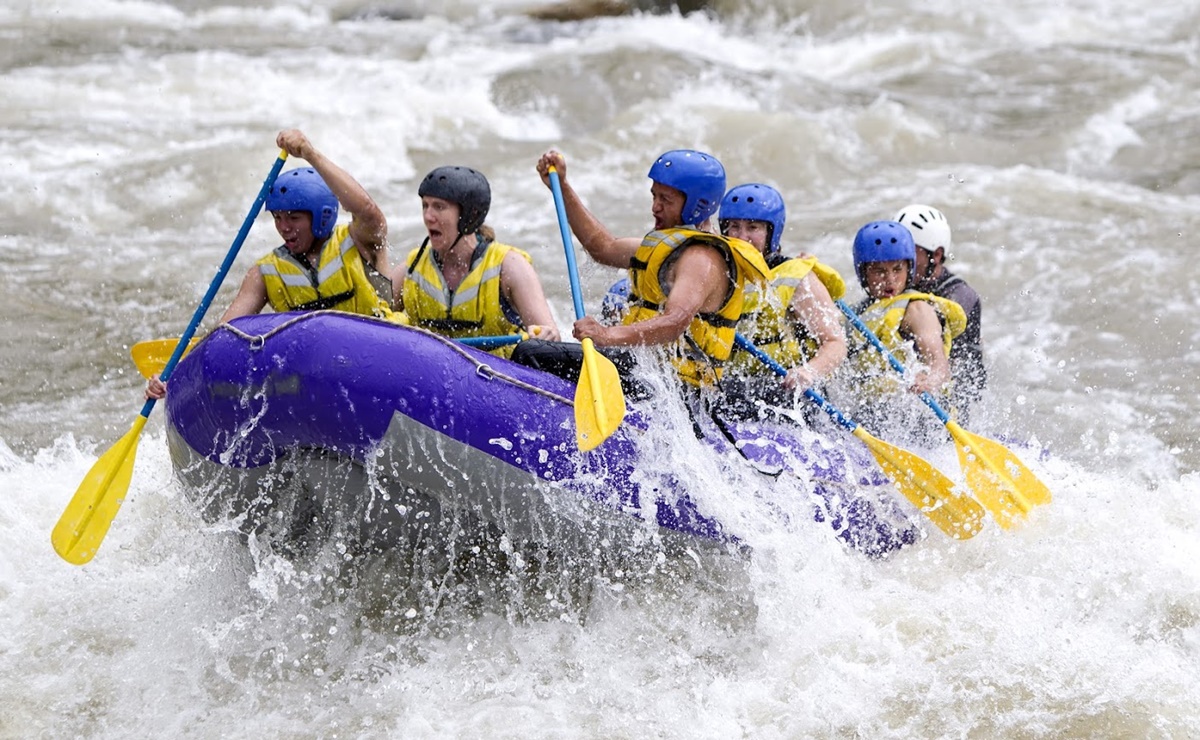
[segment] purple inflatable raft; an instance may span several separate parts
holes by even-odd
[[[650,410],[633,405],[619,430],[593,451],[579,452],[575,439],[572,383],[421,330],[336,312],[251,315],[221,326],[194,348],[175,369],[166,402],[169,446],[177,476],[208,522],[227,524],[244,534],[269,533],[291,539],[316,538],[338,530],[366,548],[382,550],[435,540],[435,527],[449,515],[493,529],[509,539],[549,546],[632,546],[638,542],[741,549],[739,536],[697,505],[694,494],[661,464],[662,452],[644,448]],[[921,537],[917,523],[895,505],[897,494],[853,438],[828,439],[782,424],[741,423],[718,430],[716,425],[697,424],[703,442],[733,465],[752,465],[769,488],[772,476],[788,471],[811,483],[814,519],[827,521],[845,542],[873,556],[883,555]]]

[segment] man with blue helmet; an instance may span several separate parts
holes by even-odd
[[[782,253],[781,240],[786,220],[786,210],[782,196],[774,187],[759,183],[747,183],[730,189],[722,199],[718,223],[723,234],[749,242],[762,252],[772,272],[769,290],[749,292],[743,317],[739,322],[740,332],[789,371],[782,387],[800,391],[814,387],[834,372],[846,358],[847,348],[839,311],[833,302],[845,293],[845,283],[836,271],[809,254],[791,258]],[[750,401],[761,400],[770,405],[782,405],[788,399],[771,371],[747,352],[738,352],[726,393]]]
[[[288,170],[278,175],[264,206],[273,216],[276,229],[285,242],[260,260],[247,273],[234,300],[221,318],[222,322],[261,311],[268,303],[276,312],[333,309],[392,319],[387,243],[387,219],[370,196],[352,176],[317,150],[300,130],[289,130],[279,133],[276,144],[293,156],[306,160],[312,167]],[[353,215],[350,224],[337,225],[339,203]]]
[[[388,279],[387,226],[385,217],[371,197],[353,177],[317,150],[300,130],[284,130],[277,135],[276,144],[290,156],[303,159],[312,166],[285,171],[278,175],[264,203],[284,243],[259,260],[246,274],[235,297],[220,319],[222,323],[261,311],[269,304],[275,312],[336,309],[404,323],[403,314],[391,311],[391,285]],[[146,398],[163,398],[167,387],[155,376],[147,385]],[[339,204],[353,215],[350,224],[337,224]]]
[[[758,252],[741,240],[728,239],[715,232],[712,222],[725,188],[725,169],[715,157],[700,151],[680,149],[663,153],[650,168],[653,230],[643,237],[615,237],[587,208],[569,182],[564,155],[551,149],[538,160],[537,169],[548,188],[550,166],[558,171],[568,224],[587,252],[597,263],[628,270],[630,281],[629,309],[617,326],[606,326],[589,315],[575,321],[573,333],[578,340],[589,338],[611,357],[611,348],[651,345],[666,348],[668,358],[684,382],[700,388],[717,384],[732,347],[736,323],[742,313],[746,282],[764,282],[769,269]],[[513,357],[547,369],[554,369],[531,355],[536,346],[520,348]],[[628,362],[616,361],[619,368],[628,367]]]

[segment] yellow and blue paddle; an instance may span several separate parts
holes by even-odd
[[[945,534],[956,539],[970,539],[982,529],[985,511],[976,501],[957,492],[952,481],[926,461],[912,453],[874,437],[813,389],[805,389],[804,395],[865,444],[881,468],[903,495]],[[751,354],[782,378],[788,372],[769,355],[739,333],[735,337],[735,345]]]
[[[156,375],[161,376],[169,359],[177,346],[179,337],[140,341],[131,347],[131,356],[139,373],[148,379]],[[490,350],[521,342],[529,337],[526,333],[517,334],[460,338],[456,340],[461,344],[485,350]],[[193,338],[184,352],[184,356],[198,343],[199,339]]]
[[[577,443],[580,449],[586,451],[596,448],[619,427],[626,413],[626,406],[618,372],[612,362],[597,351],[591,339],[582,339],[583,361],[574,401]],[[585,314],[574,252],[557,169],[551,165],[549,169],[549,177],[566,257],[576,320],[582,319]]]
[[[155,404],[155,399],[148,399],[128,432],[99,458],[87,474],[60,517],[51,534],[51,542],[56,552],[69,563],[82,565],[90,561],[100,546],[128,490],[140,435]],[[176,365],[190,345],[190,341],[232,264],[287,157],[286,151],[281,151],[219,269],[180,340],[164,340],[175,343],[173,350],[161,373],[162,380],[167,381]]]
[[[1049,490],[1012,452],[996,441],[968,432],[955,422],[930,393],[922,392],[921,397],[943,423],[955,441],[959,461],[968,485],[1003,528],[1012,528],[1017,517],[1026,515],[1034,506],[1050,503],[1052,496]],[[861,319],[843,300],[837,300],[837,305],[861,334],[885,357],[896,372],[904,374],[905,368]]]
[[[136,367],[143,376],[148,379],[156,375],[161,376],[169,360],[173,355],[176,348],[179,343],[179,338],[163,338],[165,339],[148,340],[136,343],[131,348],[131,356]],[[191,338],[181,357],[186,355],[198,342],[199,338]]]
[[[490,350],[521,342],[529,338],[527,334],[523,332],[515,334],[491,336],[469,337],[462,337],[455,340],[461,344],[484,350]]]

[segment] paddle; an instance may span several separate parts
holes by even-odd
[[[492,336],[470,337],[459,338],[455,340],[464,345],[486,350],[490,350],[509,345],[518,343],[528,338],[528,335],[522,332],[517,334]]]
[[[130,482],[140,434],[155,404],[155,399],[148,399],[128,432],[95,463],[73,496],[51,533],[51,542],[56,552],[66,561],[79,566],[92,559],[102,542],[123,500]],[[181,358],[242,245],[287,157],[286,151],[281,151],[219,269],[181,338],[177,343],[161,374],[162,381],[166,381]]]
[[[618,373],[612,362],[597,351],[591,339],[586,337],[582,342],[583,362],[574,400],[577,442],[580,449],[586,451],[597,447],[618,428],[626,413],[625,401]],[[576,263],[557,170],[553,166],[549,168],[549,177],[566,257],[576,320],[583,319],[584,310]]]
[[[1004,529],[1015,525],[1015,518],[1026,514],[1036,505],[1048,504],[1051,500],[1051,492],[1014,454],[998,442],[968,432],[955,422],[930,393],[922,392],[921,398],[941,420],[955,441],[959,460],[969,486]],[[861,334],[887,359],[894,370],[901,374],[905,373],[905,368],[845,302],[838,299],[837,305]]]
[[[984,509],[974,500],[955,491],[953,482],[922,458],[872,436],[813,389],[806,389],[803,394],[822,409],[836,422],[864,442],[881,468],[905,497],[947,535],[956,539],[969,539],[979,532],[983,525]],[[786,376],[787,371],[771,357],[739,333],[735,337],[735,345],[750,353],[781,377]]]
[[[147,379],[162,373],[170,356],[178,342],[178,338],[166,338],[139,342],[131,347],[131,355],[137,369]],[[494,349],[523,341],[529,337],[526,333],[518,334],[461,338],[457,340],[460,344],[486,350]],[[184,357],[198,343],[199,339],[193,338],[184,353]]]
[[[131,355],[136,367],[143,376],[148,379],[156,375],[161,375],[179,340],[178,338],[166,338],[139,342],[131,347]],[[186,356],[199,340],[193,337],[182,355]]]

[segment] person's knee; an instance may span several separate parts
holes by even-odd
[[[578,379],[582,362],[582,354],[580,345],[534,339],[528,339],[517,344],[511,357],[514,362],[574,381]]]

